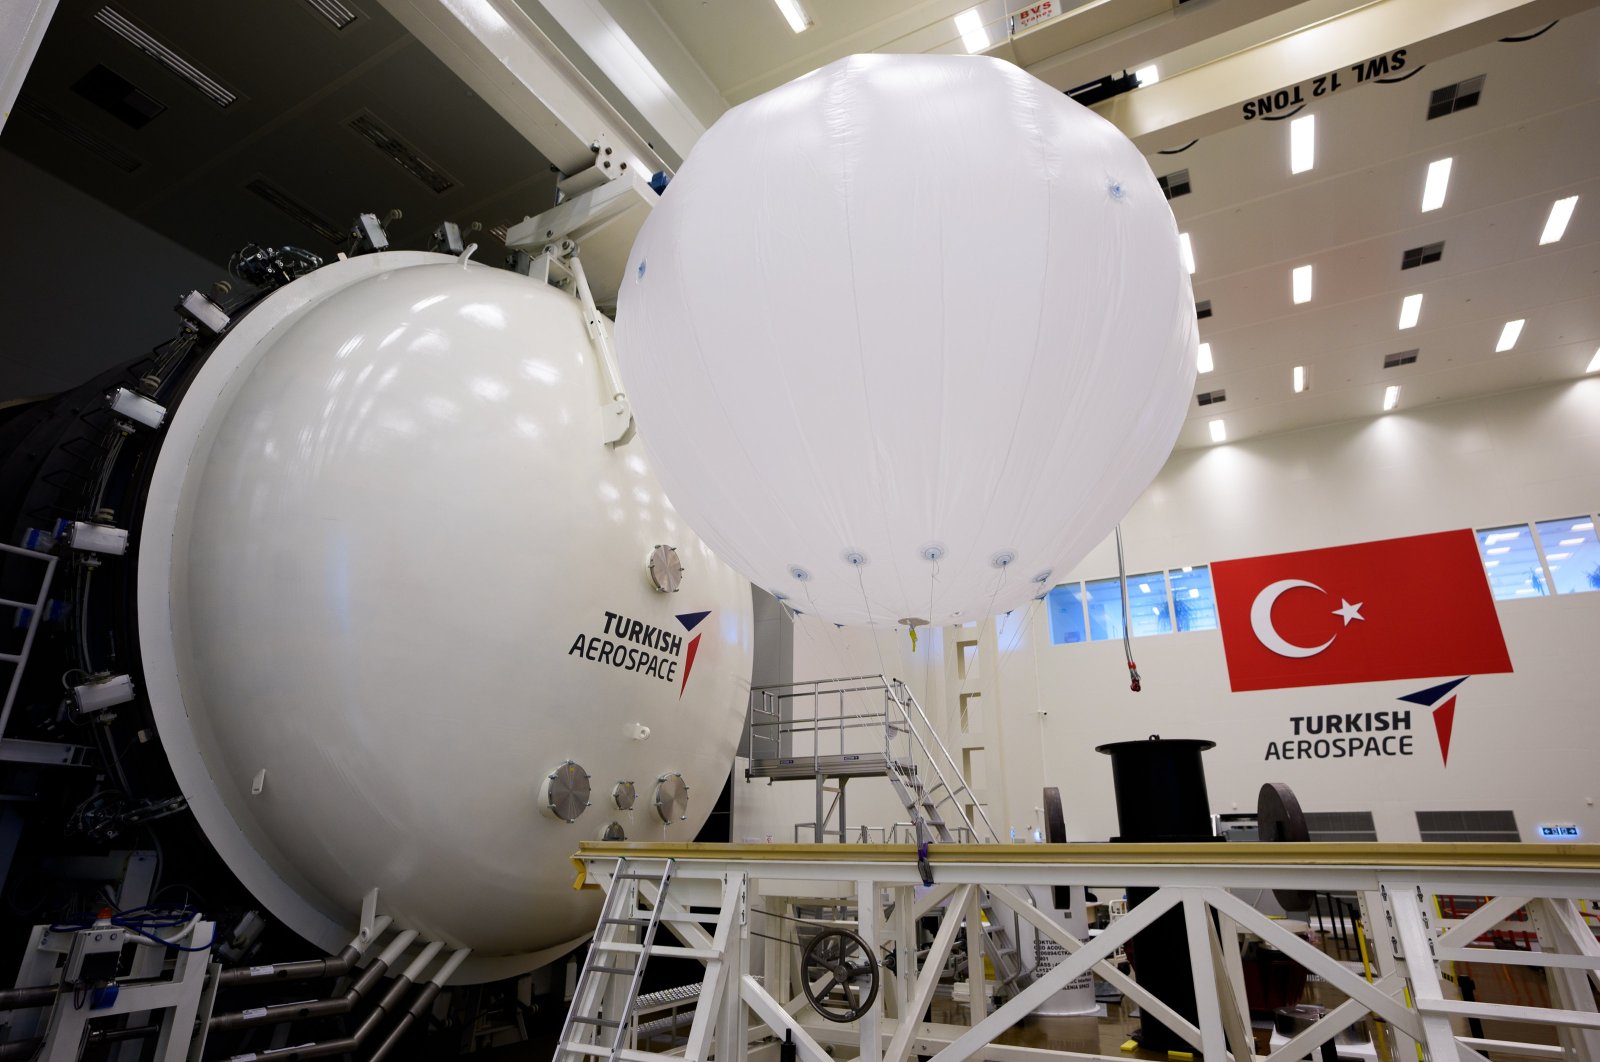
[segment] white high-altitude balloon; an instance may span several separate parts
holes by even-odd
[[[1027,602],[1107,535],[1165,462],[1183,421],[1195,373],[1196,319],[1173,216],[1141,152],[1108,122],[1007,62],[972,56],[864,55],[841,60],[730,110],[702,137],[639,234],[619,298],[619,359],[644,440],[674,506],[725,562],[797,607],[838,622],[965,621]]]

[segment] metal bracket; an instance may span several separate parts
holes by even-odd
[[[363,896],[361,908],[358,940],[364,945],[371,942],[381,929],[376,928],[378,888],[374,887]]]

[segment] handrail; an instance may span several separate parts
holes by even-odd
[[[752,758],[779,757],[801,763],[810,758],[814,769],[820,769],[825,742],[832,749],[836,743],[823,735],[835,735],[838,754],[846,754],[846,732],[882,725],[884,729],[883,752],[890,769],[912,778],[921,770],[930,771],[938,786],[923,793],[941,793],[934,806],[948,804],[956,809],[950,829],[956,834],[996,843],[1001,840],[962,771],[905,681],[879,674],[765,684],[751,687],[744,742]],[[846,711],[846,695],[881,693],[882,711]],[[911,826],[919,839],[932,840],[923,811],[913,805]],[[784,702],[807,700],[812,704],[809,716],[784,718]],[[812,734],[810,754],[784,748],[785,737]],[[904,756],[896,758],[895,738],[905,736]],[[837,697],[836,711],[825,712],[823,699]],[[976,824],[966,805],[976,812]]]

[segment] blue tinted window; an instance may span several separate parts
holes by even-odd
[[[1522,525],[1485,529],[1476,532],[1487,578],[1494,598],[1498,600],[1537,596],[1544,596],[1548,593],[1543,568],[1528,525]]]
[[[1172,633],[1172,624],[1168,601],[1166,580],[1164,571],[1127,576],[1129,615],[1132,635],[1136,637],[1159,634]]]
[[[1169,573],[1172,589],[1174,615],[1177,630],[1181,632],[1190,631],[1213,630],[1218,627],[1215,600],[1208,567],[1203,565],[1174,570]]]
[[[1051,639],[1053,644],[1079,643],[1088,640],[1085,622],[1081,583],[1072,583],[1055,587],[1047,594],[1047,606],[1049,611]]]
[[[1123,631],[1121,613],[1121,592],[1119,582],[1116,578],[1086,582],[1085,589],[1090,641],[1121,639]]]
[[[1597,541],[1594,520],[1586,515],[1541,522],[1536,525],[1551,580],[1558,594],[1580,593],[1600,590],[1600,545]]]

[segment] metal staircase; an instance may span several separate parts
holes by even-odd
[[[843,843],[851,838],[845,815],[845,784],[854,777],[887,777],[910,819],[901,825],[919,847],[932,843],[999,843],[999,838],[979,801],[914,695],[902,680],[875,675],[756,687],[752,688],[745,743],[751,754],[745,777],[781,780],[812,780],[816,787],[816,821],[811,824],[816,841],[834,838]],[[1024,988],[1030,980],[1012,934],[985,893],[983,903],[985,955],[993,967],[996,994],[1005,998]]]

